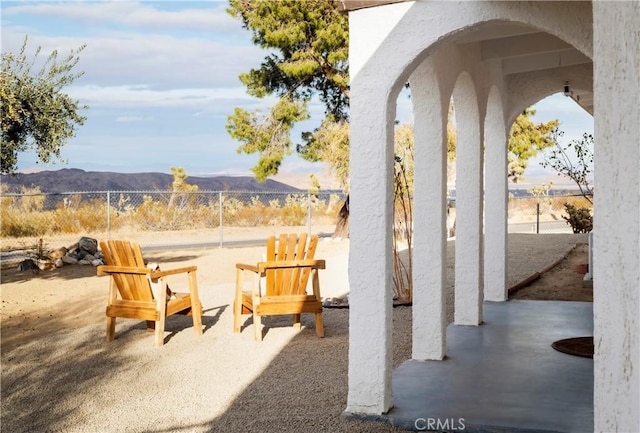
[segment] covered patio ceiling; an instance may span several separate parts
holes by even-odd
[[[546,75],[557,77],[567,76],[566,83],[568,87],[562,86],[558,88],[557,92],[564,92],[586,111],[592,115],[594,114],[593,96],[593,64],[590,58],[566,42],[552,35],[516,22],[491,22],[484,25],[460,32],[459,36],[453,34],[452,38],[458,45],[481,44],[482,61],[499,62],[507,83],[511,77],[525,83],[529,79],[541,78]],[[408,1],[406,0],[339,0],[340,10],[347,11]],[[590,79],[575,83],[569,78],[572,74],[569,68],[586,68]]]

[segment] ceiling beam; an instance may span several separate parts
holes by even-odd
[[[487,60],[500,58],[517,57],[525,55],[548,52],[553,52],[572,48],[571,45],[556,37],[547,33],[537,33],[514,36],[505,38],[486,40],[481,43],[481,54],[482,60]]]
[[[492,22],[490,23],[483,23],[476,26],[471,29],[453,37],[457,43],[463,44],[465,43],[480,42],[495,39],[501,39],[513,36],[535,33],[538,33],[539,31],[522,24],[511,22]]]
[[[544,52],[526,56],[506,58],[502,59],[502,63],[503,75],[534,71],[585,64],[592,63],[592,60],[574,48],[570,48],[564,50],[553,52]]]
[[[338,0],[338,10],[345,12],[364,8],[380,6],[388,4],[404,2],[409,0]]]

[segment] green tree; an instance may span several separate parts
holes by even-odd
[[[241,146],[237,149],[238,153],[244,153],[248,154],[259,153],[260,157],[257,164],[252,169],[257,180],[263,182],[270,176],[278,173],[279,166],[285,156],[291,154],[291,130],[298,121],[309,119],[309,114],[306,107],[306,98],[299,102],[288,95],[281,97],[267,115],[259,112],[249,112],[241,108],[235,108],[233,115],[229,116],[229,123],[225,126],[231,137],[241,142]]]
[[[339,182],[347,189],[349,166],[348,106],[349,102],[348,65],[348,17],[338,11],[337,0],[230,0],[229,14],[243,21],[243,27],[250,31],[253,43],[271,52],[259,67],[239,76],[250,95],[261,98],[272,94],[279,98],[269,113],[251,112],[238,108],[228,117],[227,128],[231,136],[241,142],[238,152],[250,154],[259,153],[260,157],[253,171],[259,181],[276,174],[284,157],[293,152],[290,133],[295,123],[309,118],[307,103],[316,94],[325,107],[325,118],[317,129],[303,132],[295,150],[306,160],[327,162]],[[554,143],[547,138],[557,121],[536,125],[528,118],[536,112],[529,108],[514,122],[509,143],[509,176],[515,181],[520,179],[530,157]],[[448,156],[451,161],[455,156],[455,128],[450,120],[448,129]],[[348,198],[340,214],[336,236],[344,236],[339,227],[347,227],[343,218],[348,218]],[[452,108],[448,116],[452,119]]]
[[[347,119],[349,98],[348,73],[348,17],[338,11],[337,1],[333,0],[230,0],[228,11],[231,15],[242,20],[243,26],[251,32],[253,43],[271,52],[259,68],[240,75],[240,79],[250,95],[261,98],[270,95],[276,95],[279,99],[268,114],[237,109],[228,118],[227,129],[232,137],[244,143],[237,150],[243,153],[260,153],[260,158],[253,170],[258,180],[263,180],[276,173],[284,157],[292,152],[292,143],[289,137],[290,131],[295,123],[309,118],[307,104],[314,95],[319,97],[329,121],[340,122]],[[319,160],[325,153],[317,148],[318,144],[311,131],[302,134],[303,141],[296,149],[301,156],[311,161]]]
[[[344,119],[337,121],[330,115],[322,122],[321,126],[312,133],[309,133],[309,138],[308,143],[313,143],[306,147],[308,152],[304,155],[308,158],[318,161],[326,161],[333,176],[339,184],[345,191],[348,190],[349,172],[349,123]],[[313,158],[310,156],[309,152],[314,152]]]
[[[536,111],[532,106],[523,111],[516,119],[511,127],[508,144],[508,176],[512,181],[517,183],[523,179],[523,174],[528,165],[528,160],[537,155],[538,152],[551,147],[556,143],[554,134],[558,127],[559,123],[558,119],[545,123],[535,123],[531,120],[531,116],[535,115]]]
[[[28,38],[26,36],[19,54],[3,53],[0,80],[1,115],[0,122],[2,137],[0,156],[0,174],[13,173],[18,169],[18,154],[35,148],[39,162],[45,163],[60,159],[60,149],[68,139],[75,135],[76,127],[83,124],[86,118],[78,112],[89,107],[80,105],[61,90],[72,83],[84,73],[72,72],[79,60],[79,54],[87,45],[71,51],[64,59],[58,60],[58,52],[54,50],[37,72],[32,71],[42,48],[37,49],[32,59],[28,59],[26,52]]]

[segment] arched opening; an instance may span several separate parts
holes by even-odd
[[[458,5],[413,2],[381,8],[380,14],[366,12],[349,23],[370,26],[355,38],[363,47],[351,46],[359,58],[355,60],[353,101],[362,96],[358,105],[369,117],[356,119],[355,151],[362,150],[363,170],[376,164],[384,170],[368,174],[377,178],[378,198],[391,199],[381,180],[389,175],[390,158],[390,117],[376,114],[378,104],[384,101],[395,105],[398,83],[403,84],[408,74],[415,73],[427,62],[431,62],[429,74],[437,84],[425,98],[438,102],[420,102],[425,111],[421,119],[415,118],[416,142],[419,132],[418,121],[428,119],[428,124],[441,129],[437,134],[440,139],[446,130],[446,120],[438,125],[437,120],[451,93],[454,97],[458,138],[456,193],[456,285],[462,287],[456,301],[456,324],[479,325],[483,320],[483,207],[484,129],[486,124],[500,131],[488,133],[488,140],[505,142],[505,125],[515,107],[567,81],[564,75],[572,72],[574,78],[590,69],[591,59],[575,48],[588,49],[581,26],[590,19],[590,6],[552,3],[539,7],[529,3],[505,6],[497,3],[483,10],[484,5],[471,4],[461,10]],[[361,279],[351,286],[375,292],[352,303],[350,337],[351,341],[349,410],[368,412],[391,406],[389,353],[391,345],[388,339],[378,340],[370,350],[364,350],[359,342],[366,333],[362,312],[371,318],[376,311],[383,323],[377,336],[389,337],[389,301],[385,291],[389,286],[390,251],[384,249],[390,234],[389,202],[376,206],[368,215],[380,215],[367,223],[375,229],[386,228],[387,233],[352,238],[352,280]],[[442,195],[419,192],[416,181],[416,199],[436,198],[436,212],[423,211],[426,225],[433,223],[435,227],[421,234],[415,233],[417,256],[420,242],[438,243],[444,231],[440,204]],[[440,140],[439,147],[424,146],[434,151],[434,165],[416,155],[415,175],[436,165],[441,168],[444,140]],[[439,254],[437,273],[442,274],[446,248],[435,247],[431,249],[424,247],[418,269],[431,254]],[[361,367],[377,352],[379,359],[368,379]],[[363,262],[386,271],[364,276],[354,270],[364,271]],[[502,168],[500,190],[496,200],[505,201],[505,173]],[[433,302],[438,310],[437,321],[443,316],[442,297]],[[503,202],[498,226],[504,236],[505,227]],[[384,159],[378,158],[377,149],[384,140],[386,148]],[[438,169],[436,189],[441,189],[444,170]],[[435,353],[422,346],[413,354]],[[504,297],[504,284],[499,285],[497,298]],[[428,308],[415,298],[414,308]],[[499,259],[501,272],[503,279],[506,263]],[[371,34],[380,43],[369,47]],[[501,146],[500,162],[504,165],[505,150]],[[437,281],[423,274],[418,277],[430,282]],[[360,191],[364,193],[365,179],[363,172]],[[441,333],[433,344],[442,343],[444,337]],[[526,84],[545,81],[545,87]],[[418,225],[418,208],[416,208],[416,229],[424,225]],[[449,20],[437,20],[443,13]],[[499,107],[486,107],[499,102]]]

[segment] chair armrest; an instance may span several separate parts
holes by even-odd
[[[262,262],[258,263],[258,270],[261,272],[272,269],[293,268],[306,268],[321,269],[325,269],[325,260],[293,260],[289,261],[276,261]]]
[[[242,270],[251,271],[257,273],[259,273],[260,272],[257,266],[253,265],[245,264],[241,263],[237,263],[236,266],[237,269]]]
[[[151,274],[151,278],[155,279],[156,278],[183,273],[194,272],[197,270],[197,266],[187,266],[189,267],[184,267],[166,270],[152,271]]]
[[[136,274],[140,275],[147,274],[151,274],[153,271],[147,268],[127,267],[121,266],[115,266],[101,265],[97,267],[97,275],[101,276],[113,274]]]

